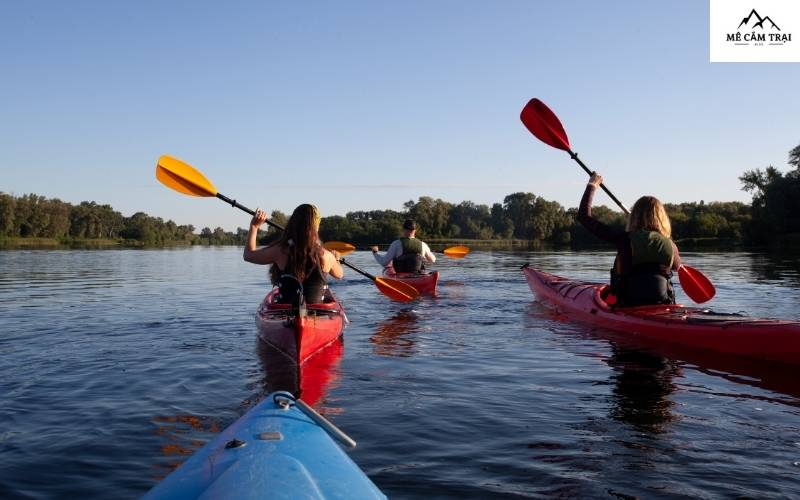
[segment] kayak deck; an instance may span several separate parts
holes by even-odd
[[[382,499],[387,498],[322,428],[297,407],[290,393],[277,392],[270,395],[202,448],[142,498],[149,500],[165,499],[232,498],[241,499],[348,498]]]
[[[390,268],[384,270],[383,277],[399,280],[412,286],[421,294],[425,294],[433,296],[437,296],[437,287],[439,276],[439,271],[423,273],[396,273]]]
[[[288,304],[276,303],[277,290],[273,290],[267,295],[257,311],[255,319],[260,338],[283,353],[297,364],[301,364],[341,337],[347,321],[343,308],[332,295],[329,302],[308,305],[301,311]]]
[[[571,280],[537,270],[526,264],[523,269],[530,288],[536,297],[576,320],[638,336],[727,353],[800,365],[800,321],[758,318],[735,314],[716,313],[704,308],[688,307],[678,304],[643,306],[624,308],[612,308],[602,299],[609,286],[603,284]]]

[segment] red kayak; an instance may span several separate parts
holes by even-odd
[[[427,294],[435,297],[437,293],[436,289],[439,277],[439,272],[437,271],[426,273],[396,273],[390,268],[386,268],[383,273],[384,277],[398,280],[406,283],[412,286],[421,294]]]
[[[340,376],[339,366],[344,353],[344,344],[340,338],[310,357],[305,363],[298,365],[275,347],[265,342],[258,342],[256,351],[262,366],[268,393],[277,390],[284,390],[302,398],[309,405],[313,407],[323,400],[329,389],[335,386]]]
[[[720,314],[702,308],[686,307],[678,304],[643,306],[613,309],[602,299],[607,291],[608,285],[571,280],[536,270],[526,264],[523,269],[530,288],[536,297],[570,318],[597,326],[656,340],[669,342],[731,354],[795,364],[800,364],[800,321],[796,321],[756,318],[735,314]]]
[[[298,364],[302,364],[315,354],[341,337],[347,322],[346,316],[341,306],[331,294],[331,302],[307,305],[299,310],[288,304],[278,304],[274,302],[278,290],[273,290],[266,297],[257,311],[256,320],[260,338],[280,351]]]

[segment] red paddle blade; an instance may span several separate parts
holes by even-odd
[[[561,123],[557,117],[543,102],[536,98],[529,101],[522,111],[520,116],[521,120],[528,130],[541,141],[553,147],[566,151],[570,151],[570,144],[566,133]]]
[[[697,303],[703,303],[713,298],[716,292],[714,285],[710,281],[703,273],[687,265],[681,265],[678,271],[679,279],[682,287],[684,291],[690,299]]]

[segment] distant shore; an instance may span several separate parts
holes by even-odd
[[[16,237],[12,238],[0,238],[0,249],[89,249],[96,248],[100,249],[111,248],[156,248],[164,246],[170,247],[175,246],[190,246],[189,244],[181,241],[171,242],[166,245],[147,245],[140,241],[127,239],[61,239],[33,237],[29,238]]]
[[[146,244],[138,240],[122,239],[61,239],[33,237],[29,238],[17,237],[13,238],[0,238],[0,250],[37,249],[103,249],[126,248],[163,248],[201,246],[242,246],[234,244],[215,244],[199,243],[195,244],[185,241],[172,241],[157,245]],[[495,250],[586,249],[599,250],[613,250],[605,245],[555,245],[551,243],[534,240],[506,239],[488,239],[484,240],[456,238],[452,239],[426,239],[425,241],[436,251],[450,246],[461,245],[467,246],[474,250],[490,251]],[[773,249],[800,249],[800,234],[793,234],[777,239],[770,246],[750,246],[731,238],[693,238],[680,239],[675,242],[681,250],[731,251],[761,251]],[[357,245],[358,250],[367,250],[372,245]],[[390,242],[384,242],[377,245],[382,249],[386,249]]]

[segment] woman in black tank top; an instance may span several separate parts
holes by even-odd
[[[243,256],[245,261],[264,265],[271,264],[270,278],[273,285],[280,287],[282,302],[292,302],[296,299],[301,286],[306,303],[319,303],[324,301],[328,274],[339,280],[343,275],[338,253],[326,250],[320,243],[318,233],[320,218],[318,210],[313,205],[303,204],[296,208],[290,218],[279,240],[269,246],[256,249],[256,244],[258,229],[267,219],[266,213],[258,208],[251,221],[248,237]]]

